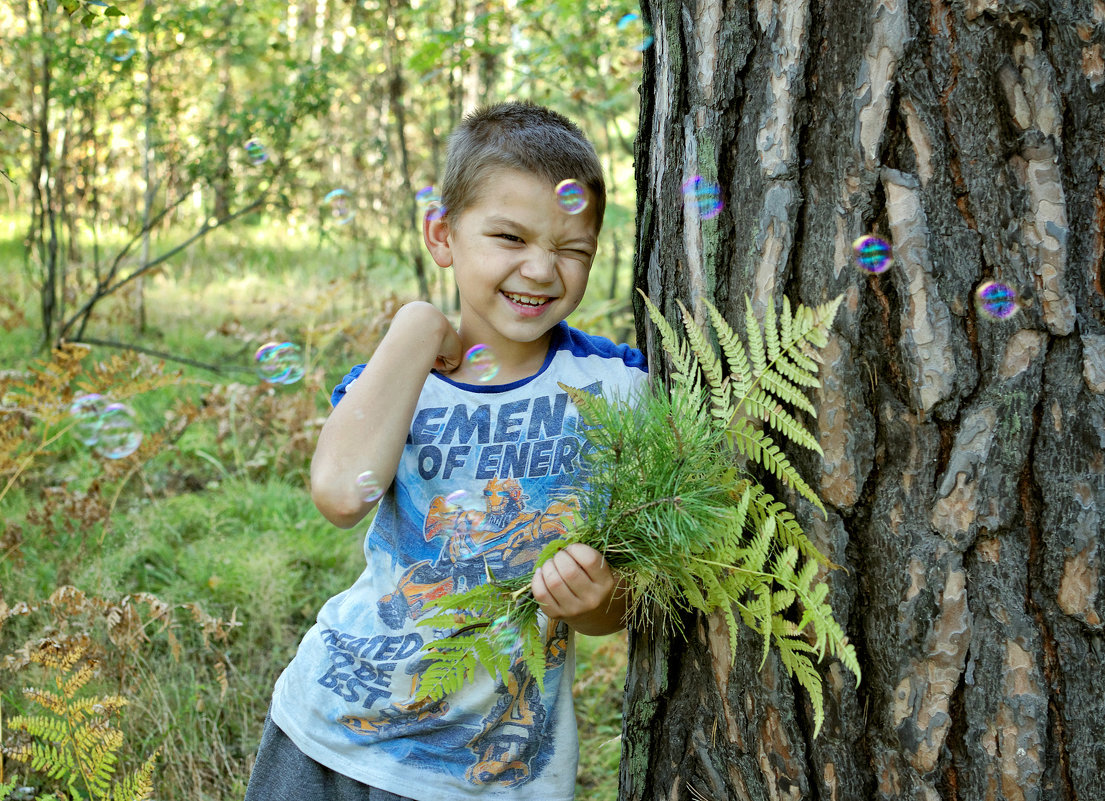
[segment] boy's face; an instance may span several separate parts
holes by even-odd
[[[597,245],[596,225],[590,208],[576,215],[565,213],[558,204],[554,187],[531,173],[502,169],[490,174],[477,201],[457,217],[423,222],[426,244],[439,267],[453,266],[461,303],[461,340],[465,348],[478,343],[486,344],[502,358],[521,360],[539,353],[543,358],[550,330],[577,307],[584,294]]]

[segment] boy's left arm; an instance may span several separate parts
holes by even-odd
[[[579,633],[589,635],[601,635],[613,633],[624,628],[627,609],[627,598],[623,585],[599,551],[581,543],[573,543],[549,559],[536,571],[531,585],[534,597],[548,617],[562,620]]]

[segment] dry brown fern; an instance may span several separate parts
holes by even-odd
[[[8,729],[23,733],[22,741],[3,749],[4,754],[61,785],[70,798],[111,801],[141,801],[150,797],[153,788],[152,777],[158,751],[147,757],[141,766],[126,775],[118,776],[118,762],[125,735],[112,723],[128,701],[119,695],[93,696],[80,692],[98,673],[97,662],[87,658],[86,648],[79,646],[48,645],[30,652],[30,661],[43,667],[52,677],[53,688],[48,689],[29,687],[23,689],[24,698],[42,709],[39,714],[14,716],[6,721]]]

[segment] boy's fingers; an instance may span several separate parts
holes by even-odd
[[[598,579],[601,574],[609,571],[602,553],[595,549],[581,543],[573,543],[556,555],[559,556],[563,554],[569,556],[581,570],[593,580]]]

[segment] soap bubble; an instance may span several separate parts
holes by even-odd
[[[100,426],[95,448],[98,453],[106,458],[115,460],[127,457],[137,450],[143,439],[143,435],[133,411],[127,406],[121,403],[110,403],[104,410],[100,418]]]
[[[587,208],[588,202],[584,187],[574,179],[567,179],[560,182],[555,189],[558,204],[563,211],[569,214],[578,214]]]
[[[701,219],[711,219],[717,216],[723,208],[723,202],[721,198],[721,190],[718,184],[698,176],[694,176],[683,183],[682,190],[685,205],[690,206]]]
[[[446,551],[453,562],[464,562],[478,557],[482,550],[482,544],[471,535],[472,527],[472,522],[468,517],[467,513],[460,513],[456,521],[456,527],[451,533],[446,547]]]
[[[476,344],[465,353],[464,359],[474,373],[478,381],[483,382],[489,381],[497,375],[500,369],[499,361],[490,348],[483,344]]]
[[[978,287],[975,294],[976,305],[980,313],[992,319],[1003,320],[1014,314],[1018,309],[1017,296],[1015,290],[1005,284],[988,280]]]
[[[301,379],[305,373],[302,351],[299,347],[289,341],[281,343],[268,343],[260,347],[255,354],[258,376],[267,383],[280,384],[290,384],[295,383]]]
[[[416,192],[416,200],[423,214],[430,220],[436,220],[444,216],[446,210],[439,193],[433,185],[422,188]]]
[[[465,490],[461,489],[450,493],[445,497],[445,501],[452,506],[461,506],[467,499],[468,494]]]
[[[357,476],[356,483],[361,499],[366,503],[374,503],[383,496],[385,489],[375,475],[372,470],[366,470]]]
[[[108,33],[105,42],[108,54],[116,62],[124,62],[131,58],[136,52],[136,39],[127,29],[117,29]]]
[[[878,274],[887,270],[892,262],[892,250],[890,244],[884,240],[874,236],[861,236],[853,242],[853,249],[857,264],[866,271],[873,274]]]
[[[512,621],[508,615],[502,615],[494,620],[490,626],[487,636],[495,648],[502,653],[513,653],[522,647],[522,636],[519,626]]]
[[[330,215],[337,224],[344,225],[352,221],[354,214],[352,203],[352,198],[347,190],[341,188],[330,191],[324,198],[323,202],[329,210]]]
[[[268,156],[264,146],[257,140],[253,139],[245,143],[244,147],[251,164],[257,166],[264,163],[268,160]]]
[[[96,392],[75,397],[69,408],[69,414],[74,419],[73,434],[81,443],[87,446],[95,445],[99,438],[102,425],[102,416],[109,404],[108,400]]]
[[[616,27],[620,39],[627,46],[637,51],[644,51],[653,44],[654,38],[643,19],[637,13],[627,13],[617,21]]]

